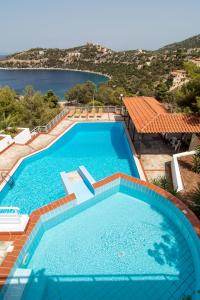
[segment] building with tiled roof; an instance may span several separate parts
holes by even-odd
[[[199,67],[200,67],[200,57],[194,57],[196,58],[192,58],[190,61],[195,64]]]
[[[153,97],[125,97],[123,101],[129,115],[137,132],[145,134],[156,133],[200,133],[200,117],[192,114],[174,113],[169,113],[164,106]]]

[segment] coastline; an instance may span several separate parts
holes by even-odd
[[[70,71],[86,73],[90,73],[100,75],[105,77],[109,79],[110,81],[112,78],[112,76],[110,75],[99,72],[87,70],[74,69],[66,68],[62,68],[46,67],[47,68],[43,67],[33,67],[23,68],[19,67],[21,68],[15,67],[0,67],[0,70],[20,70],[18,71],[23,70],[21,71],[26,70],[49,70],[53,71],[55,70],[60,71],[58,70],[63,71]]]

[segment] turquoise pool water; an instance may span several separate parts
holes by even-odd
[[[64,214],[60,220],[42,234],[36,238],[35,246],[28,250],[29,258],[28,263],[24,263],[19,267],[32,269],[33,273],[25,292],[23,300],[41,299],[50,300],[77,300],[81,299],[96,300],[125,299],[144,300],[169,299],[180,300],[185,295],[191,295],[195,289],[196,280],[192,256],[186,241],[176,226],[169,219],[153,206],[122,192],[118,192],[98,201],[90,200],[85,204],[70,210]]]
[[[74,171],[81,165],[85,166],[94,178],[97,181],[116,172],[123,172],[134,176],[139,177],[137,169],[129,146],[123,124],[119,122],[117,123],[80,123],[76,125],[49,148],[24,160],[13,176],[15,183],[11,189],[8,184],[0,193],[0,205],[5,206],[18,206],[23,213],[28,213],[65,195],[64,189],[61,181],[60,172],[65,171]]]

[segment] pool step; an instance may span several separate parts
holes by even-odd
[[[36,275],[33,274],[30,279],[26,286],[25,290],[21,299],[22,300],[42,300],[44,295],[45,289],[47,284],[47,280],[48,280],[46,276],[42,274],[40,275],[36,274]]]
[[[79,203],[83,202],[93,197],[94,193],[93,184],[95,181],[91,175],[88,171],[84,166],[80,166],[78,170],[76,171],[65,173],[67,172],[62,172],[60,173],[61,177],[65,190],[67,194],[75,193],[77,200],[78,204]]]
[[[17,268],[12,277],[10,280],[8,288],[4,295],[3,300],[21,300],[22,298],[22,296],[31,277],[32,271],[33,270],[29,269]]]

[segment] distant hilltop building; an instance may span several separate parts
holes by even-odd
[[[136,52],[136,54],[141,54],[146,53],[146,51],[142,49],[137,49]]]
[[[39,55],[44,55],[45,52],[41,50],[39,51]]]
[[[184,70],[173,70],[171,73],[172,76],[175,77],[186,78],[186,71]]]
[[[78,57],[78,59],[81,55],[81,53],[77,51],[73,51],[75,52],[69,52],[68,55],[70,57]]]
[[[112,53],[112,50],[109,49],[105,47],[100,45],[101,44],[88,42],[86,44],[87,46],[96,47],[96,49],[100,52],[104,54]]]
[[[173,82],[172,86],[170,90],[172,90],[181,86],[185,83],[186,83],[187,79],[187,75],[185,70],[175,70],[170,73],[170,74],[173,78]]]
[[[200,67],[200,57],[196,57],[198,58],[192,58],[190,61],[199,67]]]
[[[187,50],[187,54],[191,54],[195,52],[200,52],[200,48],[190,48]]]

